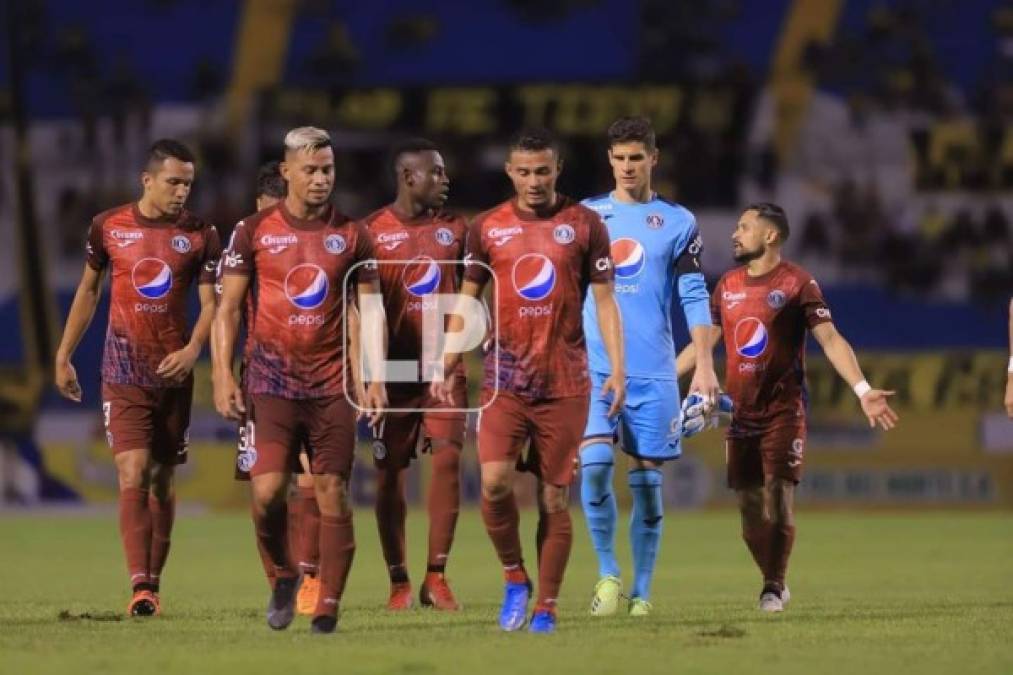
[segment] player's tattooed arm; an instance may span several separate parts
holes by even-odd
[[[209,335],[216,308],[216,293],[213,283],[202,283],[197,286],[201,309],[188,343],[183,348],[168,355],[163,359],[156,370],[156,374],[169,380],[179,381],[185,379],[191,372]]]
[[[878,425],[885,430],[893,429],[899,419],[888,403],[888,397],[894,395],[895,391],[885,391],[869,387],[862,372],[852,347],[836,329],[833,323],[828,321],[818,324],[811,329],[814,336],[837,373],[855,390],[860,399],[860,404],[868,420],[871,429]]]
[[[222,291],[212,324],[212,339],[215,345],[212,351],[214,361],[212,374],[215,407],[218,412],[227,419],[239,420],[246,411],[242,393],[232,372],[232,361],[241,315],[241,310],[249,285],[249,277],[244,275],[235,275],[225,274],[222,279]]]
[[[623,333],[621,313],[614,296],[614,286],[611,281],[590,283],[597,310],[597,321],[610,362],[611,373],[602,384],[601,391],[603,398],[612,395],[612,401],[608,414],[612,418],[621,411],[625,402],[625,379]]]
[[[381,422],[387,403],[384,368],[387,351],[388,338],[386,319],[379,281],[374,279],[357,283],[359,309],[360,335],[359,345],[364,371],[356,375],[364,384],[364,396],[361,407],[370,426],[374,427]]]
[[[104,272],[104,268],[97,269],[90,264],[86,264],[68,315],[63,335],[55,357],[55,384],[61,395],[76,402],[81,402],[82,391],[74,368],[71,362],[74,352],[88,327],[93,317],[101,295],[101,286]]]

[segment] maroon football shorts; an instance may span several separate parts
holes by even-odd
[[[727,480],[729,488],[738,490],[763,486],[766,476],[789,480],[798,485],[802,477],[806,436],[806,426],[804,423],[775,427],[761,434],[726,439]]]
[[[347,479],[351,474],[355,445],[355,412],[344,396],[292,400],[273,396],[255,394],[247,397],[247,422],[241,435],[237,469],[248,472],[251,477],[269,473],[291,473],[299,467],[298,455],[304,447],[310,460],[312,474],[337,474]]]
[[[411,390],[390,388],[389,408],[415,408],[419,412],[389,412],[373,432],[373,448],[374,462],[377,468],[406,468],[417,455],[420,437],[422,441],[421,449],[423,453],[431,451],[433,447],[450,443],[459,449],[463,447],[466,425],[466,413],[441,410],[445,405],[430,396],[427,385]],[[455,377],[453,391],[454,408],[464,409],[467,405],[467,383],[464,377]]]
[[[104,421],[108,443],[114,454],[135,449],[149,449],[152,459],[161,464],[174,465],[186,463],[187,456],[193,387],[193,379],[189,377],[183,387],[171,388],[151,388],[125,384],[103,383],[102,392]]]
[[[509,393],[500,391],[493,402],[480,413],[478,425],[478,455],[481,463],[499,461],[516,462],[519,470],[531,471],[545,483],[558,486],[567,486],[572,482],[577,466],[578,452],[587,420],[589,397],[585,395],[529,402]],[[529,440],[527,458],[520,457],[525,445]]]

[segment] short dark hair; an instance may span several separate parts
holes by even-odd
[[[388,161],[388,169],[397,184],[397,175],[398,165],[404,155],[428,151],[439,152],[439,148],[434,142],[424,138],[418,137],[413,137],[402,140],[395,144],[390,151]]]
[[[280,174],[280,161],[270,161],[263,164],[258,170],[256,186],[256,197],[266,196],[281,199],[285,197],[287,193],[287,183]]]
[[[559,142],[555,135],[547,129],[542,127],[527,127],[518,132],[510,139],[509,148],[511,152],[517,150],[521,151],[534,152],[549,149],[553,150],[558,159],[561,155],[561,150]]]
[[[777,229],[779,236],[779,242],[784,243],[790,237],[790,230],[788,218],[784,209],[780,206],[774,203],[768,202],[756,202],[747,206],[743,211],[756,211],[758,217],[770,222]]]
[[[636,142],[642,142],[647,150],[654,150],[656,146],[656,136],[651,122],[648,118],[641,116],[625,116],[617,119],[608,127],[607,134],[610,148],[619,143]]]
[[[195,157],[192,151],[185,145],[177,140],[164,138],[155,141],[151,146],[148,153],[147,162],[148,168],[156,164],[160,164],[170,157],[186,163],[195,163]]]

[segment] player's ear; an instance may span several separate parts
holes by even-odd
[[[659,157],[659,152],[657,148],[653,148],[649,153],[650,157],[650,163],[651,167],[656,167],[658,163]]]
[[[141,182],[142,186],[146,191],[150,188],[154,180],[153,174],[149,170],[144,170],[141,174]]]
[[[279,173],[284,180],[288,183],[289,177],[289,171],[290,171],[288,163],[285,161],[281,161],[278,166]]]

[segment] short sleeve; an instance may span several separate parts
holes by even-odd
[[[363,222],[357,221],[354,225],[356,232],[354,262],[366,262],[355,268],[354,276],[357,284],[376,282],[379,277],[372,242],[368,230]]]
[[[241,220],[236,226],[231,236],[229,245],[223,255],[222,260],[223,273],[250,276],[253,270],[254,252],[254,245],[251,228],[247,227]]]
[[[205,242],[201,260],[201,269],[199,275],[199,284],[212,284],[216,283],[218,275],[220,259],[222,253],[220,240],[217,229],[213,225],[209,225],[206,229],[205,234]]]
[[[832,321],[830,310],[815,279],[809,277],[802,279],[802,286],[799,292],[799,303],[805,317],[807,326],[811,329],[820,324]]]
[[[723,280],[720,280],[716,285],[710,297],[710,305],[711,321],[714,326],[721,326],[721,297],[723,285]]]
[[[614,277],[614,268],[610,253],[610,244],[608,232],[600,217],[595,214],[589,218],[589,237],[586,275],[591,283],[602,283],[611,282]]]
[[[102,223],[95,220],[93,220],[90,226],[86,246],[86,261],[89,266],[98,271],[105,269],[109,262],[109,257],[104,245],[103,230]]]
[[[465,264],[464,280],[483,285],[488,281],[490,275],[488,267],[489,263],[488,254],[482,244],[482,219],[475,219],[468,228],[465,247],[464,266]],[[483,263],[485,265],[475,264],[477,262]]]

